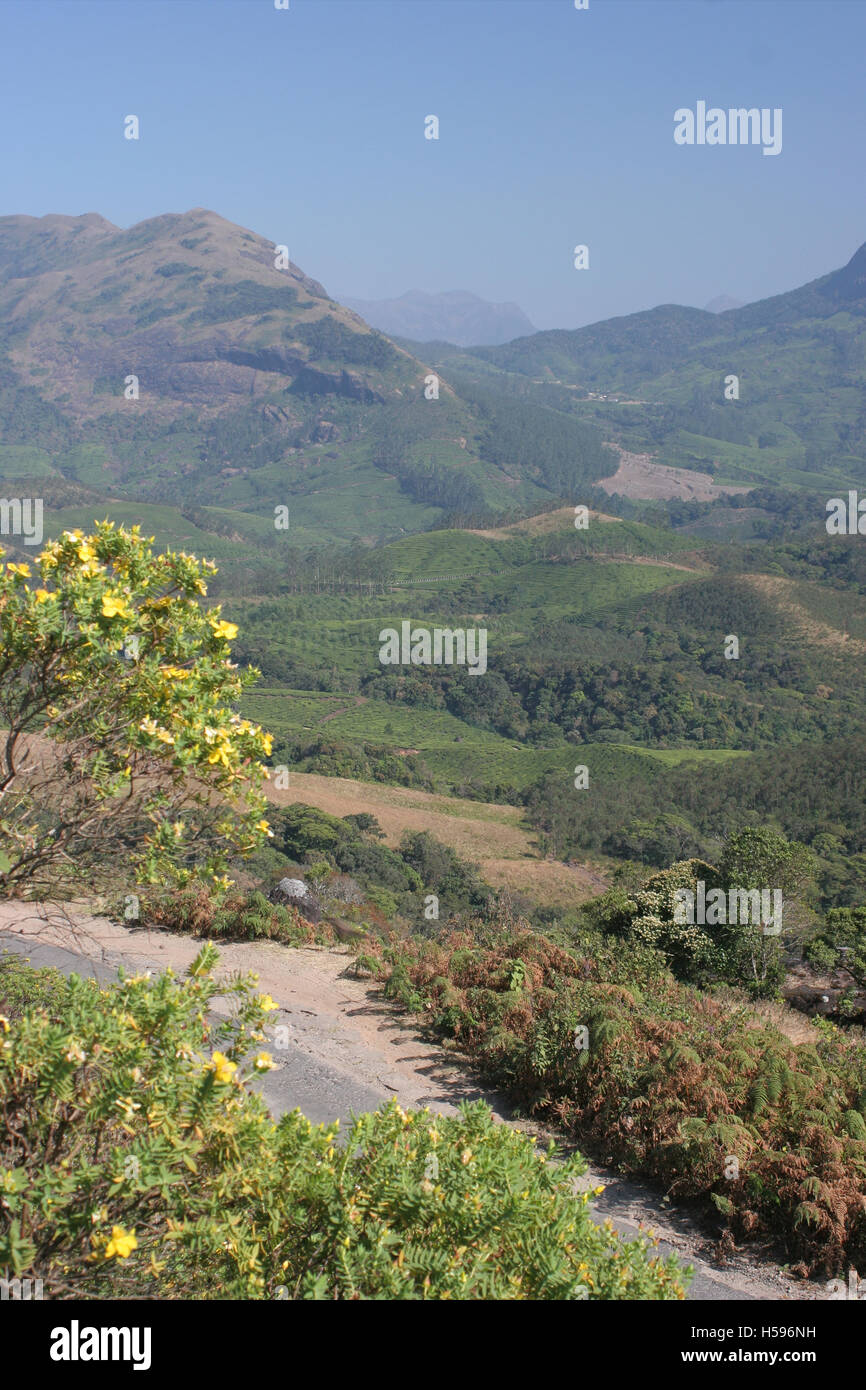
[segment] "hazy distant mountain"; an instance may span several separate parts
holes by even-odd
[[[345,297],[341,301],[360,315],[372,326],[388,334],[420,342],[443,341],[459,346],[485,345],[496,346],[535,332],[535,327],[515,303],[492,304],[469,292],[457,291],[437,293],[412,290],[398,298],[383,300],[364,300]]]
[[[726,294],[722,294],[709,301],[704,307],[705,311],[713,313],[719,313],[734,309],[742,308],[745,303]]]
[[[695,381],[706,368],[726,372],[734,360],[742,373],[748,367],[755,372],[753,391],[778,396],[781,381],[791,375],[791,387],[798,402],[804,394],[796,388],[797,374],[805,369],[803,359],[813,354],[810,382],[815,390],[819,372],[830,386],[847,373],[852,383],[863,384],[861,335],[866,340],[866,243],[844,267],[790,291],[742,306],[720,317],[706,310],[670,304],[571,330],[547,330],[503,346],[476,348],[474,355],[506,371],[602,391],[639,389],[667,373],[675,373],[664,387],[674,395],[693,388],[685,373],[695,373]],[[767,374],[768,354],[776,352],[784,342],[785,359],[777,358],[773,374]],[[834,322],[841,310],[853,318],[850,328]]]

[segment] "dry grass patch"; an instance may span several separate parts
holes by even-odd
[[[432,794],[414,789],[394,787],[308,773],[291,773],[289,790],[277,791],[271,784],[266,788],[269,799],[280,806],[300,802],[339,817],[366,812],[374,814],[384,831],[386,845],[396,848],[406,831],[428,831],[465,859],[478,864],[483,878],[493,886],[524,893],[542,905],[577,906],[607,887],[601,876],[582,866],[570,866],[541,858],[527,829],[522,825],[520,808]]]
[[[862,655],[866,650],[866,642],[835,628],[815,617],[797,601],[792,592],[794,586],[791,580],[781,577],[762,574],[749,574],[741,577],[753,588],[773,601],[778,609],[795,623],[805,637],[815,645],[837,649]]]

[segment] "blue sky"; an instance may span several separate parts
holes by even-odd
[[[780,292],[844,264],[866,237],[866,82],[866,2],[849,0],[594,0],[579,13],[571,0],[291,0],[288,12],[258,0],[0,0],[0,215],[99,212],[122,227],[164,212],[204,206],[290,247],[292,258],[336,296],[387,297],[410,289],[467,289],[496,301],[515,300],[539,327],[572,327],[667,302],[701,305],[722,292],[747,301]],[[673,141],[675,109],[707,105],[783,108],[783,149],[775,158],[754,147],[679,147]],[[590,270],[574,270],[572,248],[579,242],[590,246]],[[123,117],[140,116],[141,140],[123,139]],[[424,117],[439,116],[440,140],[424,139]]]

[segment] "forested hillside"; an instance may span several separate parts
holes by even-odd
[[[671,304],[578,329],[544,331],[501,346],[458,351],[443,345],[427,344],[427,353],[447,371],[469,374],[488,388],[514,393],[516,380],[526,383],[545,400],[553,400],[630,448],[650,449],[664,463],[708,469],[721,481],[812,489],[820,478],[829,486],[863,480],[866,473],[866,417],[862,394],[866,378],[866,246],[860,247],[843,268],[790,292],[718,314]]]

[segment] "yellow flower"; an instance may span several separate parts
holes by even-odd
[[[38,604],[48,601],[53,596],[49,591],[40,588],[34,591],[34,595]]]
[[[0,1015],[0,1027],[4,1033],[8,1033],[10,1029],[9,1019],[5,1015]]]
[[[221,619],[217,621],[210,619],[211,626],[215,636],[228,640],[233,640],[238,634],[238,626],[234,624]]]
[[[183,680],[188,679],[191,675],[191,671],[172,665],[160,667],[160,672],[173,680]]]
[[[269,994],[260,996],[260,1004],[263,1010],[268,1011],[278,1010],[280,1006],[275,1002]]]
[[[263,1051],[256,1056],[254,1065],[257,1070],[262,1071],[267,1071],[276,1068],[276,1064],[270,1054]]]
[[[263,819],[257,823],[257,829],[267,834],[269,838],[274,838],[274,833],[270,827],[267,820]]]
[[[126,598],[121,595],[105,594],[102,600],[102,615],[110,618],[115,617],[128,618],[132,616],[129,610]]]
[[[113,1226],[112,1235],[105,1249],[105,1257],[108,1259],[116,1256],[122,1259],[128,1258],[133,1250],[137,1248],[138,1244],[134,1231],[128,1232],[121,1226]]]
[[[30,572],[29,565],[25,563],[17,564],[13,563],[9,563],[7,567],[9,573],[21,575],[26,578],[30,578]]]
[[[174,745],[174,738],[168,731],[160,727],[154,719],[148,716],[143,719],[138,727],[142,731],[148,734],[153,735],[160,741],[169,745]]]
[[[87,542],[83,542],[78,549],[78,556],[82,563],[86,563],[96,559],[96,552]]]
[[[212,1057],[211,1068],[213,1070],[217,1083],[226,1084],[230,1082],[234,1073],[237,1069],[236,1064],[227,1059],[221,1052],[215,1052]]]

